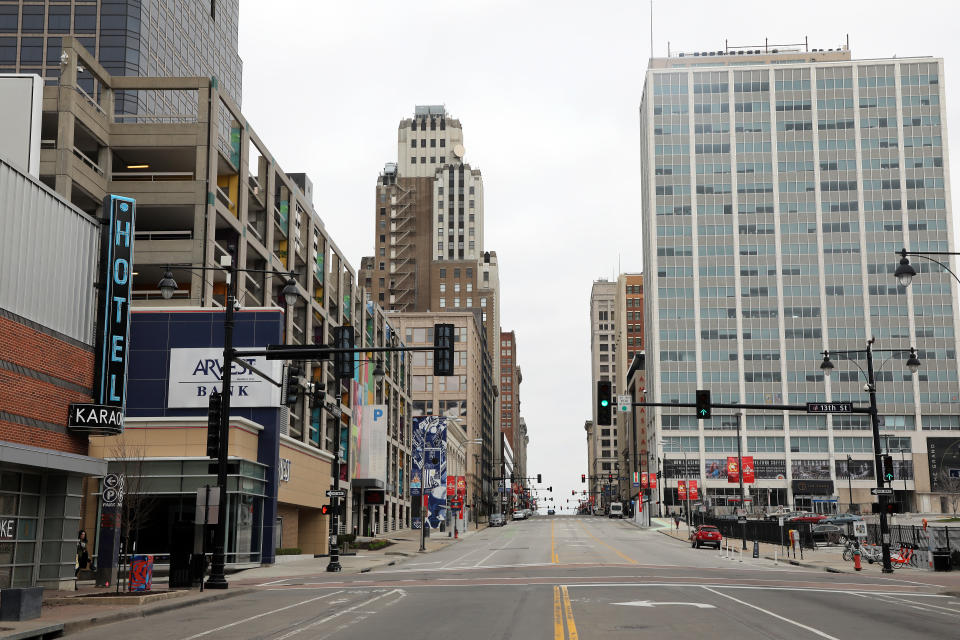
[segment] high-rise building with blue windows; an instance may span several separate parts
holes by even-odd
[[[796,404],[844,399],[866,406],[864,361],[834,357],[835,373],[826,380],[820,368],[824,350],[865,349],[868,338],[875,337],[877,387],[883,445],[896,459],[896,497],[912,510],[939,511],[944,507],[937,477],[944,462],[927,456],[934,438],[955,439],[960,453],[960,389],[956,353],[956,281],[940,267],[922,260],[912,287],[901,287],[893,276],[902,246],[918,252],[953,250],[942,60],[930,57],[853,60],[847,46],[824,51],[762,48],[676,54],[650,60],[641,105],[644,257],[648,401],[693,403],[695,389],[710,389],[714,403]],[[751,494],[758,508],[782,505],[825,512],[873,502],[867,487],[875,486],[871,427],[868,415],[744,410],[741,434],[743,454],[754,457],[757,479]],[[712,419],[697,422],[692,409],[656,408],[650,446],[651,468],[661,459],[667,505],[676,504],[677,480],[699,478],[712,505],[734,507],[739,491],[714,469],[724,469],[727,456],[738,455],[735,411],[715,409]],[[883,354],[881,350],[917,347],[922,366],[915,376],[904,366],[907,354]]]
[[[56,0],[36,1],[0,0],[0,73],[37,73],[49,83],[58,82],[61,66],[61,45],[63,36],[74,35],[111,75],[150,77],[216,77],[221,91],[240,105],[242,64],[238,50],[239,0]],[[115,97],[116,113],[182,114],[195,109],[194,101],[177,92],[139,92],[125,91]],[[94,79],[89,70],[78,78],[79,85],[91,95],[94,91]]]

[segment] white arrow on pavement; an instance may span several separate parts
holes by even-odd
[[[666,602],[644,601],[633,601],[629,602],[612,603],[610,604],[625,606],[652,607],[663,605],[678,605],[693,606],[699,608],[715,608],[714,605],[704,603],[686,602]]]

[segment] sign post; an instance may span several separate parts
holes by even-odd
[[[103,480],[101,494],[102,506],[100,520],[100,537],[98,547],[98,555],[96,585],[100,587],[109,587],[116,584],[118,571],[121,536],[121,509],[124,496],[125,482],[123,474],[106,474]]]

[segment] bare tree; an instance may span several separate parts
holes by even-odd
[[[941,493],[945,494],[950,504],[952,514],[956,515],[960,510],[960,477],[950,476],[946,469],[942,469],[937,477],[937,488]]]
[[[150,512],[154,505],[155,499],[145,492],[144,470],[145,450],[143,446],[129,443],[124,435],[119,435],[110,450],[110,471],[122,475],[124,479],[124,495],[120,510],[124,553],[128,556],[132,555],[132,550],[136,548],[140,530],[148,520]],[[128,565],[126,573],[126,591],[131,588]]]

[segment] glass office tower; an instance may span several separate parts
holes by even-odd
[[[933,58],[852,60],[846,47],[827,51],[749,50],[680,54],[650,60],[641,107],[644,260],[649,401],[693,403],[695,389],[710,389],[715,403],[794,404],[827,400],[848,400],[866,406],[864,362],[834,358],[835,373],[826,381],[819,367],[825,350],[865,349],[868,337],[875,337],[878,394],[884,447],[896,457],[896,497],[913,509],[940,510],[941,502],[927,445],[932,437],[960,439],[955,280],[934,264],[914,260],[920,273],[910,288],[899,287],[893,275],[902,246],[916,252],[952,250],[942,60]],[[827,512],[855,505],[869,510],[873,444],[868,416],[745,410],[742,414],[743,455],[753,455],[758,479],[751,493],[757,509],[781,505]],[[735,507],[736,486],[715,470],[737,451],[735,411],[716,410],[711,420],[697,422],[692,409],[663,409],[649,412],[655,425],[650,462],[665,471],[665,503],[676,503],[677,480],[701,479],[711,507]],[[903,365],[908,354],[888,355],[879,350],[917,347],[923,366],[915,377]]]

